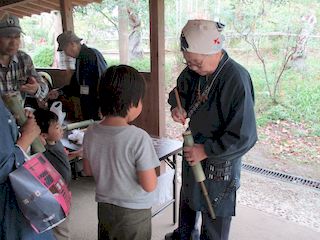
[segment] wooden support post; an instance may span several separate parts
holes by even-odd
[[[62,21],[63,31],[67,31],[69,30],[74,31],[73,17],[72,10],[73,10],[72,1],[70,0],[60,0],[61,15]]]
[[[165,133],[165,109],[164,105],[166,101],[165,100],[164,88],[165,82],[165,53],[164,22],[164,0],[149,0],[150,32],[150,38],[151,78],[151,82],[148,90],[152,91],[153,113],[152,111],[153,119],[156,121],[157,127],[156,131],[152,134],[163,137]]]

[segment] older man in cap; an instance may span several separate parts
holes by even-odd
[[[21,41],[20,37],[22,30],[19,23],[19,19],[15,16],[5,14],[0,21],[0,93],[3,94],[10,91],[20,91],[23,99],[28,95],[33,96],[40,100],[46,97],[48,91],[48,87],[37,73],[35,69],[32,61],[29,55],[19,49]]]
[[[180,209],[179,226],[174,232],[166,235],[165,239],[178,239],[189,240],[195,224],[196,213],[201,211],[202,221],[200,239],[221,240],[228,240],[231,218],[235,215],[236,197],[236,191],[240,185],[241,158],[255,143],[257,139],[256,125],[254,109],[254,92],[251,78],[247,70],[231,58],[223,48],[224,39],[221,33],[224,25],[213,21],[205,20],[189,20],[182,30],[181,37],[181,50],[185,60],[186,67],[177,79],[177,89],[180,97],[182,108],[178,106],[174,91],[170,92],[168,102],[171,106],[171,113],[174,121],[184,123],[186,118],[190,118],[189,126],[195,143],[192,147],[185,146],[183,150],[182,177],[182,185],[180,199]],[[216,217],[212,218],[199,184],[195,180],[191,166],[201,163],[206,178],[205,183]]]
[[[52,99],[57,98],[60,91],[68,97],[74,96],[80,98],[81,111],[83,119],[90,119],[99,120],[99,113],[98,94],[97,92],[99,83],[99,79],[102,74],[107,68],[107,64],[101,53],[96,49],[87,47],[85,44],[81,44],[81,39],[71,31],[66,31],[58,36],[57,40],[59,45],[58,47],[58,51],[63,51],[68,56],[76,58],[76,68],[69,85],[65,86],[58,91],[56,90],[50,91],[49,96]]]

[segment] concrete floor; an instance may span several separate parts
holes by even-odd
[[[316,232],[309,228],[285,220],[281,218],[270,215],[258,210],[241,205],[238,205],[237,210],[237,216],[232,221],[230,240],[306,240],[316,240],[320,239],[320,233]],[[92,178],[88,177],[81,177],[76,180],[73,180],[71,184],[71,189],[73,197],[73,202],[71,212],[71,240],[93,240],[97,239],[97,228],[96,205],[94,198],[94,183]],[[163,240],[165,234],[173,230],[177,226],[173,226],[172,221],[172,206],[169,206],[167,209],[152,218],[152,225],[153,229],[152,240]]]

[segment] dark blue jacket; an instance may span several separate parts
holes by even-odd
[[[207,101],[201,104],[191,116],[189,124],[195,143],[203,144],[208,158],[201,161],[206,177],[205,183],[213,206],[217,216],[231,216],[235,215],[236,191],[240,185],[241,158],[255,143],[257,139],[257,135],[254,108],[254,94],[252,82],[249,73],[240,65],[233,60],[225,53],[223,58],[220,62],[219,66],[224,65],[220,73],[215,80],[209,93]],[[212,76],[207,79],[192,71],[187,67],[183,71],[178,78],[177,83],[183,108],[188,112],[195,101],[197,96],[197,92],[200,80],[200,89],[202,90],[211,82]],[[207,211],[207,207],[200,188],[199,183],[195,182],[191,167],[183,160],[182,177],[182,194],[181,198],[187,202],[192,209],[197,210]],[[169,95],[169,103],[173,108],[177,106],[173,90]]]
[[[80,102],[82,114],[83,119],[91,119],[98,120],[99,105],[98,98],[98,87],[100,78],[103,73],[107,68],[107,64],[101,53],[97,50],[92,48],[88,48],[84,43],[81,47],[80,52],[76,60],[76,68],[74,73],[71,79],[70,84],[62,88],[62,90],[68,97],[73,96],[80,97]],[[89,94],[87,95],[80,94],[80,85],[85,85],[89,86]]]

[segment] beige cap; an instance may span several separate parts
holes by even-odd
[[[224,25],[220,23],[208,20],[189,20],[182,30],[180,39],[181,47],[181,51],[185,51],[193,53],[204,54],[213,54],[221,51],[223,47],[224,37],[221,32],[224,27]]]
[[[57,37],[57,41],[59,45],[57,51],[63,51],[65,47],[68,43],[73,42],[79,42],[83,39],[80,38],[71,31],[68,31],[64,32]]]

